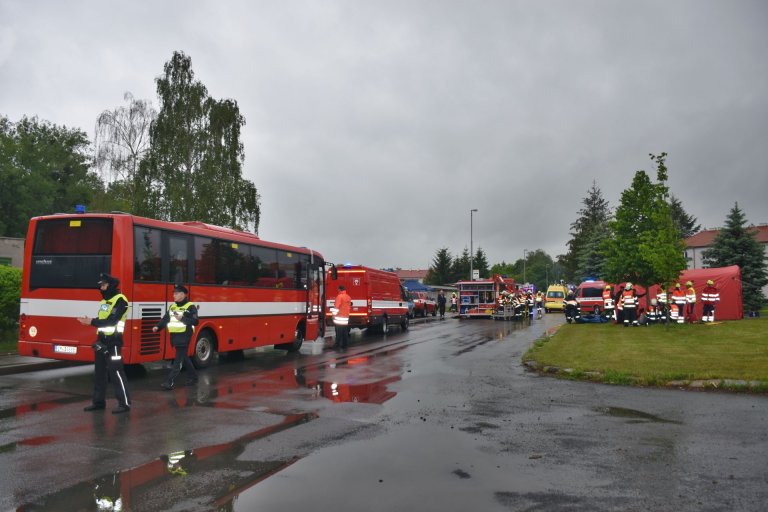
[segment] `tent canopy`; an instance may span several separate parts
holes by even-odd
[[[715,307],[715,320],[734,320],[743,318],[742,297],[742,290],[740,268],[736,265],[725,267],[686,270],[682,272],[679,280],[684,290],[686,281],[692,281],[697,295],[697,301],[695,307],[696,318],[701,318],[703,306],[701,299],[701,295],[707,280],[712,280],[719,293],[720,301]],[[657,284],[649,289],[649,299],[656,296],[661,289]]]
[[[424,292],[433,291],[431,287],[425,285],[416,280],[407,280],[402,283],[405,288],[409,291],[415,291]]]

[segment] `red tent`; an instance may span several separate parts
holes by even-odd
[[[695,310],[696,318],[701,319],[703,308],[701,297],[702,292],[706,285],[706,281],[711,279],[719,292],[720,300],[715,309],[715,321],[722,320],[733,320],[742,319],[743,315],[741,278],[740,269],[737,265],[727,267],[696,269],[687,270],[682,272],[679,280],[684,290],[686,281],[692,281],[697,295]],[[660,288],[657,284],[650,288],[647,301],[656,296]]]

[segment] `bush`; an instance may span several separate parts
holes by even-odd
[[[14,331],[18,326],[20,296],[22,271],[18,268],[0,265],[0,332]]]

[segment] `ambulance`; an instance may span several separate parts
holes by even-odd
[[[341,284],[352,300],[352,305],[349,322],[350,327],[373,330],[387,333],[389,325],[400,325],[403,330],[407,330],[409,326],[408,304],[409,300],[408,294],[395,273],[358,265],[347,265],[341,266],[331,265],[327,273],[326,307],[326,325],[333,325],[333,319],[330,310],[333,306]]]

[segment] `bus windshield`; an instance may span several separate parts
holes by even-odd
[[[30,267],[30,288],[95,288],[97,277],[101,272],[110,272],[111,266],[113,219],[108,218],[63,218],[38,221],[34,237]]]

